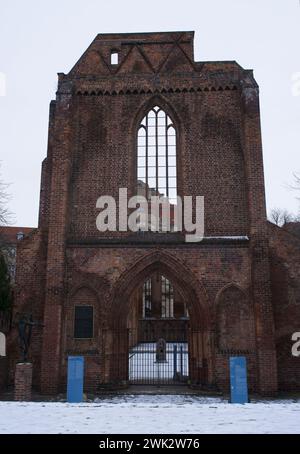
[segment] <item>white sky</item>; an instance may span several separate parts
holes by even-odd
[[[286,187],[293,182],[293,172],[300,171],[300,89],[297,97],[293,91],[292,76],[300,72],[300,0],[150,0],[146,2],[134,0],[50,0],[46,1],[30,0],[0,0],[0,73],[4,73],[6,78],[6,96],[2,96],[0,86],[0,158],[2,162],[2,178],[11,184],[10,191],[12,197],[10,208],[15,214],[16,224],[24,226],[37,226],[41,160],[46,156],[49,101],[54,99],[58,72],[68,72],[98,33],[141,32],[183,30],[195,30],[195,59],[199,61],[212,60],[235,60],[245,68],[253,69],[260,88],[266,188],[268,208],[285,207],[291,211],[298,212],[298,203],[295,198],[295,193]]]

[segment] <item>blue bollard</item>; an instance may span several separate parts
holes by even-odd
[[[247,375],[247,371],[246,358],[242,356],[240,357],[230,357],[230,378],[231,396],[230,403],[244,404],[249,402],[248,394]]]
[[[83,389],[84,367],[84,358],[80,356],[68,356],[68,366],[67,389],[67,401],[70,403],[77,403],[83,401]]]

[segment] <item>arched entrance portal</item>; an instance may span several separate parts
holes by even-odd
[[[142,259],[122,276],[115,290],[112,306],[111,319],[111,328],[108,332],[105,344],[106,356],[106,369],[110,382],[117,384],[159,384],[176,385],[180,384],[205,385],[211,381],[212,377],[211,333],[208,312],[207,297],[201,282],[196,281],[192,275],[177,259],[164,253],[157,252],[150,254]]]
[[[172,282],[157,270],[144,281],[132,294],[131,310],[128,316],[127,324],[129,335],[129,360],[128,378],[130,384],[164,385],[179,384],[187,383],[189,375],[189,357],[188,344],[189,314],[180,292]]]

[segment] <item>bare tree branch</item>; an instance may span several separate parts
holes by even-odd
[[[297,220],[295,216],[291,213],[284,209],[278,208],[273,208],[270,213],[269,218],[270,221],[276,225],[281,227],[290,222],[294,222]]]
[[[299,197],[298,195],[297,200],[299,200],[300,202],[300,173],[293,173],[294,180],[294,184],[290,186],[291,188],[292,189],[299,192]]]
[[[10,225],[13,221],[12,214],[8,207],[8,204],[11,198],[10,194],[8,192],[9,184],[3,182],[0,173],[0,226]]]

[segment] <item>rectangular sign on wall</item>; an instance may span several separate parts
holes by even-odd
[[[83,398],[83,391],[84,369],[84,358],[80,356],[68,356],[68,366],[67,389],[67,401],[71,403],[82,402]]]
[[[247,369],[246,358],[242,356],[237,357],[230,357],[230,378],[231,394],[231,398],[230,403],[237,403],[241,404],[248,403],[248,396],[247,373]]]

